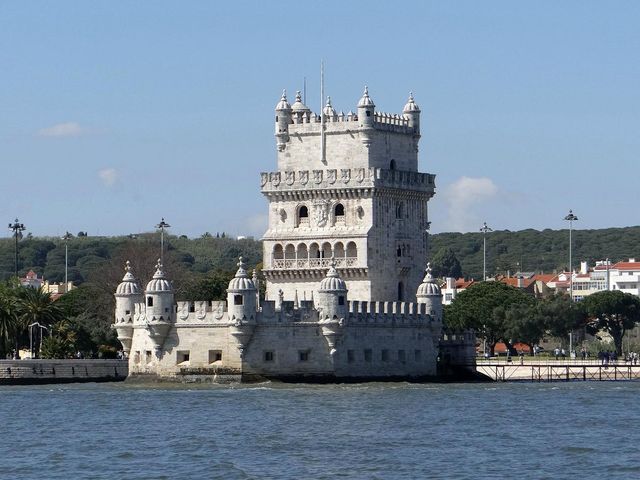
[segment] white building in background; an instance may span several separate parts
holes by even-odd
[[[573,281],[573,299],[578,301],[594,293],[607,290],[617,290],[635,295],[640,297],[640,263],[633,258],[612,264],[609,260],[598,261],[591,270],[586,262],[582,262],[579,272],[562,272],[546,283],[550,288],[562,292],[569,292],[571,280]]]
[[[292,107],[284,94],[276,107],[277,171],[261,175],[262,192],[269,201],[269,227],[264,238],[264,270],[267,299],[260,300],[257,276],[249,277],[240,258],[238,271],[227,287],[227,301],[175,302],[173,288],[160,263],[143,291],[128,266],[122,282],[117,289],[114,327],[129,359],[129,374],[135,376],[200,379],[240,378],[321,379],[414,379],[434,377],[438,372],[437,356],[457,364],[474,363],[475,338],[472,332],[442,335],[442,295],[428,268],[424,275],[428,199],[435,193],[434,175],[417,172],[420,111],[411,95],[401,115],[378,113],[366,89],[355,114],[336,113],[328,99],[321,118],[302,104],[299,93]]]

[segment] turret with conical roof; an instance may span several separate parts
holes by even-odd
[[[275,109],[276,113],[276,126],[275,135],[277,139],[277,145],[279,152],[284,150],[289,139],[289,126],[292,122],[292,109],[290,104],[288,103],[286,95],[286,90],[283,90],[282,96]]]
[[[420,115],[421,111],[419,107],[414,100],[413,94],[414,93],[410,92],[409,98],[403,109],[403,116],[408,122],[408,126],[414,129],[415,135],[420,136]]]
[[[419,286],[416,293],[417,303],[426,305],[426,311],[435,321],[442,322],[442,298],[440,288],[431,274],[432,270],[429,262],[427,264],[426,273],[422,283]]]
[[[118,339],[123,346],[124,352],[128,355],[130,351],[133,331],[133,317],[136,303],[142,302],[143,294],[141,288],[131,270],[130,262],[126,261],[125,274],[114,295],[116,303],[114,328],[116,329]]]
[[[145,323],[150,337],[154,344],[158,355],[171,326],[175,320],[174,315],[175,310],[174,293],[171,283],[166,279],[161,260],[159,258],[156,265],[156,270],[151,280],[149,281],[145,290]]]
[[[374,121],[374,113],[375,105],[373,101],[369,96],[368,88],[369,87],[365,86],[363,95],[359,101],[357,106],[358,112],[358,119],[361,127],[373,127]]]
[[[305,120],[308,121],[311,111],[302,101],[301,91],[296,91],[295,103],[291,107],[292,113],[297,123],[303,123]]]
[[[239,319],[243,319],[250,320],[255,319],[255,315],[257,310],[256,297],[256,287],[253,281],[247,273],[242,257],[239,256],[238,269],[234,277],[229,283],[227,291],[228,314],[230,320]]]
[[[345,282],[339,275],[335,267],[336,265],[335,259],[332,258],[331,264],[324,279],[320,283],[318,291],[318,302],[317,306],[322,318],[339,319],[347,317],[347,296],[348,290]]]

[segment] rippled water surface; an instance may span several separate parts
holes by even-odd
[[[272,384],[204,387],[174,386],[153,387],[127,384],[88,384],[66,386],[0,387],[0,478],[184,478],[244,479],[249,478],[436,478],[477,479],[640,478],[640,382],[577,382],[545,384],[484,384],[418,385],[405,383],[318,386]]]

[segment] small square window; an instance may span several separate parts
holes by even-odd
[[[340,306],[344,306],[345,302],[345,300],[344,296],[339,296],[338,299],[338,305]]]
[[[153,305],[153,297],[149,296],[148,298],[147,296],[147,306],[152,307]]]
[[[372,350],[370,349],[365,349],[364,352],[364,358],[365,362],[371,362],[372,360]]]
[[[209,350],[208,354],[209,358],[209,363],[219,362],[222,361],[223,356],[222,354],[222,350]]]
[[[348,363],[354,363],[355,361],[355,355],[354,350],[347,350],[347,359]]]
[[[243,296],[241,295],[234,295],[234,305],[243,305]]]
[[[176,360],[177,364],[188,363],[190,359],[190,351],[178,351],[176,355]]]
[[[130,314],[130,310],[125,310],[125,314],[128,315]]]
[[[272,351],[268,351],[264,352],[264,361],[267,362],[273,362],[274,360],[274,352]]]
[[[299,351],[299,361],[302,362],[307,362],[309,359],[310,352],[307,350],[303,350],[305,351]]]
[[[383,349],[381,352],[381,361],[386,362],[390,361],[389,360],[389,353],[387,349]]]

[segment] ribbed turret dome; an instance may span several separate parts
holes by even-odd
[[[422,283],[419,286],[417,290],[417,296],[440,296],[441,292],[440,288],[435,281],[431,273],[432,270],[429,263],[427,263],[426,273]]]
[[[133,274],[131,272],[130,262],[128,260],[126,263],[125,270],[126,272],[121,282],[118,286],[116,291],[116,295],[128,296],[129,295],[138,295],[142,293],[139,285]]]
[[[291,106],[288,102],[286,96],[286,90],[283,90],[282,96],[275,108],[276,111],[289,110],[291,110]]]
[[[369,96],[368,92],[368,88],[369,87],[365,86],[363,95],[359,101],[358,103],[358,107],[375,107],[375,105],[371,98]]]
[[[410,92],[410,95],[408,100],[406,104],[403,109],[403,113],[410,113],[414,112],[416,113],[420,113],[420,109],[418,105],[415,103],[414,98],[412,92]]]
[[[327,97],[327,101],[325,106],[323,110],[323,114],[328,117],[332,117],[336,115],[336,111],[335,110],[332,106],[330,97]]]
[[[293,112],[310,112],[310,109],[302,102],[301,93],[300,91],[297,91],[295,101],[291,108]]]
[[[151,281],[147,284],[146,291],[147,293],[158,292],[172,292],[172,287],[169,281],[165,277],[163,270],[163,266],[160,259],[159,259],[156,265],[156,271],[153,276]]]
[[[335,262],[332,263],[330,267],[325,278],[321,282],[319,287],[319,291],[347,291],[346,283],[344,281],[339,275],[335,267]]]
[[[238,268],[234,278],[231,279],[228,286],[228,291],[239,292],[237,291],[257,290],[253,281],[248,275],[245,269],[245,265],[242,257],[239,257]]]

